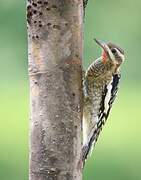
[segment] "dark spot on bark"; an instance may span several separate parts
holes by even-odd
[[[52,5],[52,8],[57,9],[57,6],[56,5]]]
[[[33,14],[32,13],[31,9],[30,7],[27,11],[27,21],[30,25],[31,22],[31,19]],[[28,7],[27,6],[27,8],[28,8]]]
[[[53,25],[53,28],[56,29],[60,30],[62,28],[58,25]]]
[[[36,3],[41,4],[42,4],[42,1],[39,1]]]
[[[39,21],[39,27],[42,27],[42,23],[43,22]]]
[[[74,96],[75,96],[75,93],[71,94]]]
[[[37,14],[37,10],[34,10],[33,13],[36,14]]]
[[[37,4],[33,2],[32,5],[35,7],[37,7]]]
[[[38,14],[41,16],[44,14],[41,12]]]
[[[50,11],[50,8],[46,8],[47,11]]]
[[[48,5],[48,2],[46,1],[45,0],[44,5]]]
[[[33,83],[38,84],[38,82],[36,81]]]
[[[47,26],[51,26],[51,23],[47,23]]]
[[[34,21],[34,24],[38,23],[36,22],[38,21]]]
[[[58,178],[57,179],[59,172],[60,174],[60,170],[56,168],[52,169],[54,168],[50,169],[49,168],[47,172],[45,169],[45,174],[46,174],[45,178],[42,179],[54,180],[57,180]],[[67,179],[66,178],[66,180],[67,180]]]
[[[37,34],[36,36],[37,40],[39,37]]]
[[[68,23],[65,23],[65,26],[68,26]]]
[[[75,55],[78,59],[79,55],[78,54]]]
[[[27,8],[27,10],[31,9],[31,5],[28,5]]]

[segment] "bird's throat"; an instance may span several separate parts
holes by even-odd
[[[104,64],[107,62],[107,57],[108,59],[106,52],[104,50],[102,53],[102,60]]]

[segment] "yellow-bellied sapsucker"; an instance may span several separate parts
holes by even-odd
[[[84,76],[83,84],[84,98],[83,119],[83,150],[82,148],[83,159],[82,157],[83,163],[87,157],[87,156],[90,150],[95,144],[99,135],[99,134],[102,129],[102,127],[107,119],[111,108],[117,94],[120,77],[120,67],[122,63],[124,60],[124,52],[121,48],[114,44],[101,42],[95,39],[97,43],[102,49],[102,56],[93,62],[89,67],[86,72]]]

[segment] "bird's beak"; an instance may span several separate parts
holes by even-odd
[[[94,39],[99,46],[104,50],[106,54],[109,58],[110,60],[111,58],[109,54],[109,49],[107,45],[105,45],[107,44],[96,39]]]

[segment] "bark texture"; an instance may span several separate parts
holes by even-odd
[[[28,50],[30,86],[31,117],[30,124],[30,161],[29,180],[81,180],[82,176],[81,171],[81,128],[82,106],[82,64],[81,66],[82,58],[82,33],[83,11],[83,0],[28,0],[27,5],[28,37]]]

